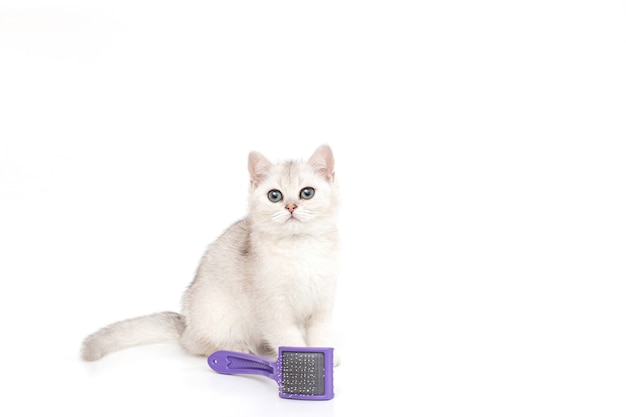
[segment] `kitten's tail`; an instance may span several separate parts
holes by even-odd
[[[90,361],[98,360],[107,354],[128,347],[171,340],[178,341],[185,328],[185,317],[175,312],[162,312],[125,320],[108,325],[87,337],[83,342],[81,354],[83,360]]]

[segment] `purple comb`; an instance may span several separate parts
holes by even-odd
[[[279,388],[279,396],[283,398],[313,400],[328,400],[334,398],[333,385],[333,348],[279,347],[277,362],[271,362],[258,356],[236,352],[223,350],[215,352],[208,357],[208,364],[214,371],[224,374],[253,374],[266,376],[276,381]]]

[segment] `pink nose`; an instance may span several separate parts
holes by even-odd
[[[291,203],[285,206],[285,208],[291,213],[295,212],[294,211],[297,207],[297,205]]]

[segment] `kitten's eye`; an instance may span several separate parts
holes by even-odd
[[[304,187],[300,192],[300,197],[303,199],[308,200],[312,198],[313,197],[315,193],[315,189],[314,189],[311,187]]]
[[[273,189],[268,192],[268,198],[271,202],[275,203],[280,201],[283,199],[283,195],[282,194],[279,190]]]

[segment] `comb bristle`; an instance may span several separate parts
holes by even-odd
[[[325,395],[325,357],[323,352],[313,352],[283,351],[281,358],[282,377],[281,388],[283,394],[303,396],[321,396]]]

